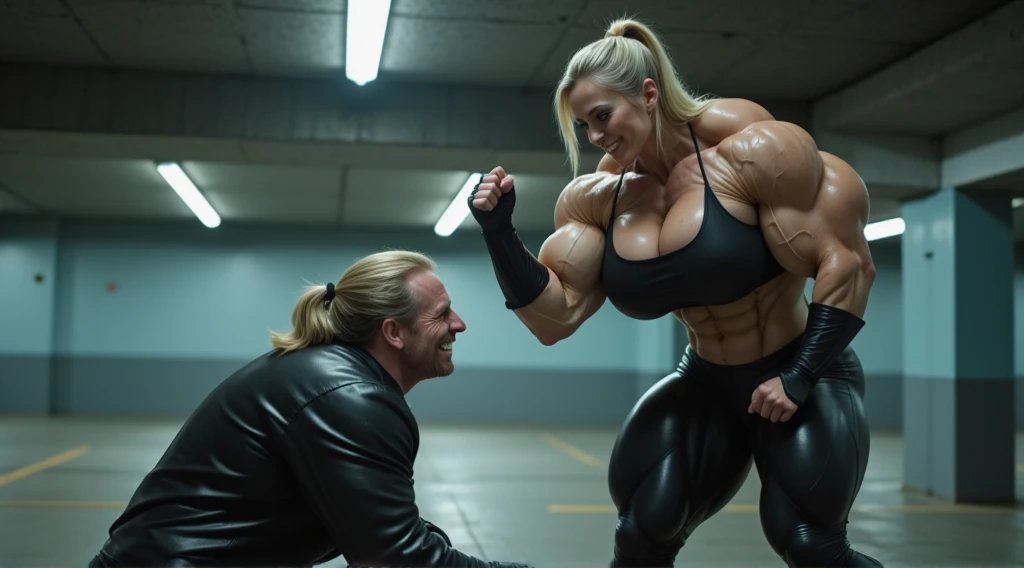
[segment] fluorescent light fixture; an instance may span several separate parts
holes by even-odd
[[[434,230],[437,235],[444,237],[450,236],[463,221],[469,213],[468,197],[483,174],[477,173],[472,173],[468,178],[450,204],[435,225]]]
[[[895,218],[868,224],[865,228],[864,233],[867,240],[871,241],[899,235],[905,231],[905,221],[901,218]]]
[[[901,235],[905,232],[905,221],[899,217],[873,223],[866,225],[864,232],[866,239],[870,241]],[[1024,205],[1024,198],[1013,198],[1011,204],[1014,209]]]
[[[361,86],[377,78],[390,8],[391,0],[349,0],[347,4],[346,45],[346,58],[345,71],[348,78]]]
[[[157,170],[178,195],[204,225],[210,228],[215,228],[221,224],[221,218],[203,196],[178,164],[168,162],[156,164]]]

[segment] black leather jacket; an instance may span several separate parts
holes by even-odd
[[[316,346],[281,357],[267,352],[223,381],[193,412],[153,470],[146,475],[90,566],[309,566],[342,556],[351,565],[497,567],[515,565],[481,561],[454,550],[443,531],[421,518],[414,500],[413,467],[419,444],[418,426],[397,383],[364,349],[336,344]]]

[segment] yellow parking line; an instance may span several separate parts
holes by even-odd
[[[1011,513],[1024,512],[1019,509],[1011,507],[980,506],[964,505],[886,505],[862,504],[853,506],[853,512],[886,512],[909,513]],[[616,507],[609,505],[564,505],[554,504],[547,507],[548,513],[561,514],[617,514]],[[758,513],[758,505],[738,504],[724,506],[723,512],[740,513]]]
[[[853,512],[939,513],[1008,513],[1021,512],[1018,508],[1006,507],[962,505],[896,505],[862,504],[853,506]],[[24,501],[0,501],[0,508],[38,508],[61,509],[124,509],[128,503],[121,501],[56,501],[26,500]],[[554,504],[547,507],[547,512],[555,514],[617,514],[613,505],[574,505]],[[736,513],[756,513],[760,510],[756,504],[731,504],[724,507],[723,512]]]
[[[0,508],[38,508],[61,509],[123,509],[127,506],[127,502],[119,502],[113,501],[109,502],[99,501],[0,501]]]
[[[547,443],[581,462],[599,469],[602,463],[590,454],[562,440],[551,434],[544,434],[540,437]]]
[[[618,512],[614,506],[604,505],[556,505],[547,506],[548,513],[569,514],[614,514]],[[756,505],[728,505],[722,510],[730,512],[742,512],[744,513],[757,512],[758,509]]]
[[[614,506],[596,505],[548,505],[547,509],[549,513],[570,514],[593,514],[598,513],[602,514],[609,513],[616,513],[617,511]]]
[[[919,513],[955,513],[1016,512],[1016,508],[1006,507],[963,505],[880,505],[864,504],[855,506],[853,511],[870,512],[896,512]]]
[[[90,445],[84,445],[61,453],[41,461],[10,472],[0,477],[0,486],[2,486],[49,468],[56,466],[76,458],[90,451]]]

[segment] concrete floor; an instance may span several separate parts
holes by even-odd
[[[416,484],[421,514],[445,529],[459,549],[486,559],[527,561],[541,567],[607,567],[616,519],[607,491],[604,466],[616,433],[615,429],[453,427],[422,425],[422,449],[417,463]],[[179,421],[18,418],[0,418],[0,568],[85,566],[104,540],[106,531],[151,465],[156,461],[178,428]],[[902,444],[899,436],[875,433],[868,473],[849,525],[850,538],[857,548],[883,561],[886,566],[1024,566],[1024,508],[958,507],[942,500],[902,491]],[[728,508],[699,529],[681,553],[676,566],[782,566],[763,539],[756,508],[759,483],[754,473]],[[1018,495],[1024,495],[1024,465],[1016,465]],[[1020,435],[1017,446],[1017,464],[1024,462],[1024,437]]]

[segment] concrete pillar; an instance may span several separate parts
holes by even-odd
[[[1012,503],[1014,499],[1014,318],[1013,277],[1014,257],[1011,197],[993,192],[968,192],[948,187],[902,206],[902,216],[906,224],[902,248],[904,385],[904,486],[960,502],[987,503]]]

